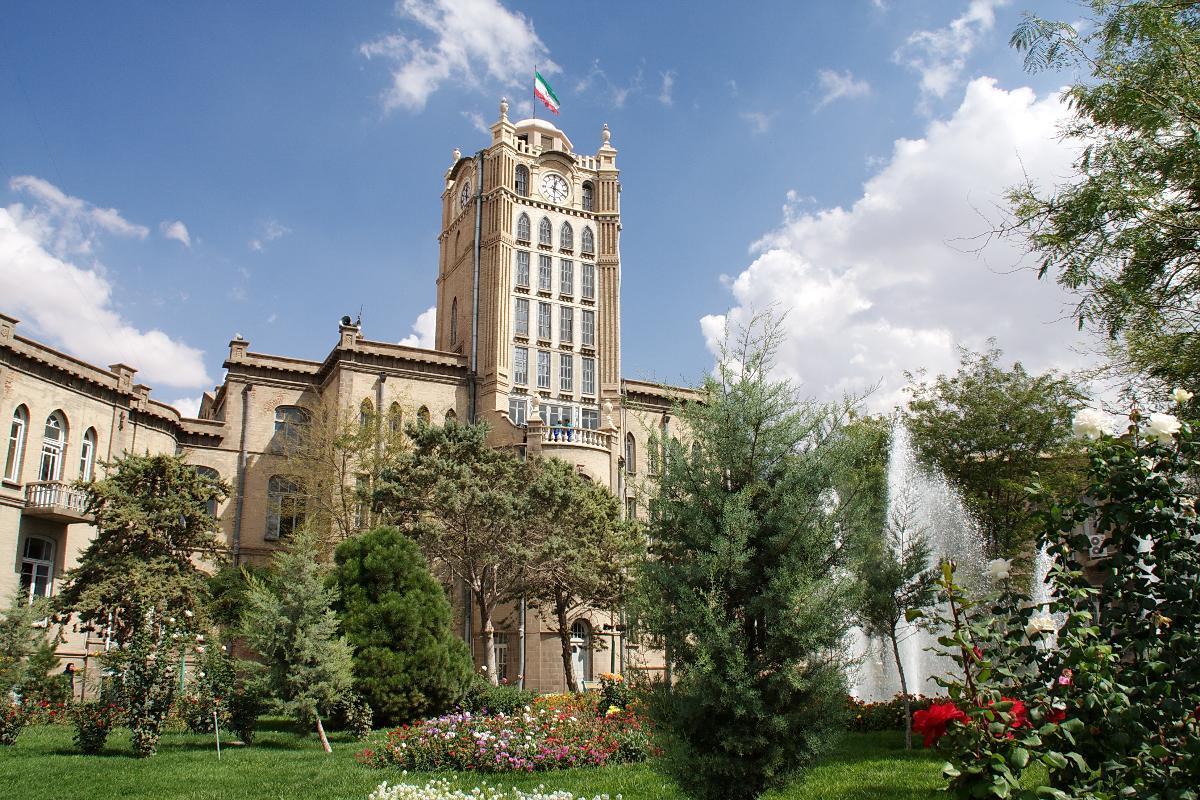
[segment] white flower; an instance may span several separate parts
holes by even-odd
[[[167,622],[172,625],[176,623],[176,618],[172,616],[171,616],[167,618]]]
[[[198,677],[202,678],[205,677],[205,672],[203,671],[199,671],[198,673]]]
[[[1182,405],[1188,402],[1194,396],[1193,393],[1186,390],[1181,387],[1178,387],[1173,390],[1172,395],[1175,402]]]
[[[203,654],[205,650],[204,646],[200,645],[195,647],[195,651],[200,654]]]
[[[1173,436],[1180,431],[1180,423],[1174,415],[1162,413],[1151,413],[1146,435],[1149,439],[1157,441],[1162,444],[1168,444],[1173,440]]]
[[[1096,409],[1085,408],[1076,413],[1072,426],[1073,432],[1077,435],[1092,439],[1098,439],[1107,432],[1109,423],[1107,415]]]
[[[195,614],[190,610],[184,610],[184,613],[183,611],[184,616],[188,618],[192,618]]]
[[[1012,559],[997,558],[988,562],[987,567],[987,573],[993,580],[998,581],[1005,580],[1009,578],[1012,567]]]
[[[1039,634],[1048,634],[1054,632],[1057,626],[1053,618],[1048,615],[1039,615],[1031,618],[1026,627],[1026,634],[1030,639]]]
[[[196,637],[196,641],[202,643],[204,642],[204,636],[199,634]]]

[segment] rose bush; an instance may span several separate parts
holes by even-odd
[[[113,728],[119,725],[125,714],[124,710],[115,705],[103,702],[83,702],[72,705],[70,715],[75,727],[74,742],[81,752],[93,755],[101,752]]]

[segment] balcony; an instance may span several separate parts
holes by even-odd
[[[603,431],[583,428],[556,426],[550,426],[543,429],[542,436],[543,443],[551,445],[589,447],[607,451],[611,449],[612,434]]]
[[[56,481],[26,483],[24,514],[67,524],[92,521],[94,517],[86,511],[86,493],[68,483]]]

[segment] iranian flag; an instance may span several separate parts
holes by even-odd
[[[540,73],[535,71],[535,79],[534,94],[549,110],[555,114],[559,114],[560,103],[549,84]]]

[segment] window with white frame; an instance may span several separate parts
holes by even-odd
[[[79,477],[81,481],[91,481],[94,476],[95,454],[96,449],[97,435],[94,428],[89,428],[85,433],[83,437],[80,452],[80,456]]]
[[[564,259],[560,261],[560,294],[571,295],[575,292],[573,286],[574,270],[573,261]]]
[[[539,245],[552,246],[552,224],[548,218],[544,217],[539,221],[539,234],[538,241]]]
[[[586,226],[583,230],[581,239],[582,245],[581,249],[584,254],[594,254],[594,236],[591,228]]]
[[[529,298],[515,298],[514,323],[514,330],[516,335],[524,336],[528,336],[529,332]]]
[[[288,536],[300,528],[304,523],[306,507],[306,500],[299,485],[289,479],[276,475],[269,478],[267,495],[268,503],[268,511],[264,539],[275,540]]]
[[[574,309],[569,306],[560,306],[560,328],[559,341],[562,343],[569,343],[573,341],[573,333]]]
[[[529,216],[523,212],[518,218],[516,228],[516,240],[524,242],[530,242],[530,237],[531,225]]]
[[[582,335],[581,344],[586,347],[595,347],[595,311],[584,309],[582,313],[582,327],[581,331]]]
[[[537,354],[537,387],[540,389],[549,389],[551,384],[550,377],[550,351],[539,350]]]
[[[594,408],[584,408],[582,411],[582,417],[581,426],[586,429],[595,430],[599,428],[600,417],[599,410]]]
[[[512,424],[518,426],[525,426],[527,423],[527,399],[523,395],[509,398],[509,419]]]
[[[363,475],[356,476],[355,487],[355,497],[357,501],[355,504],[355,517],[354,528],[361,530],[370,524],[369,515],[370,510],[369,503],[367,499],[369,490],[369,481],[367,477]]]
[[[515,347],[514,353],[513,382],[518,385],[528,385],[528,348],[524,347]]]
[[[57,410],[46,418],[39,469],[39,481],[56,481],[61,480],[67,431],[67,425],[65,416]]]
[[[6,454],[4,477],[5,480],[16,482],[20,479],[21,468],[24,458],[26,437],[28,428],[29,416],[27,408],[23,405],[19,405],[13,412]]]
[[[595,358],[582,357],[581,370],[582,374],[581,381],[581,390],[584,395],[596,395],[595,374]]]
[[[519,287],[528,288],[530,284],[530,253],[527,251],[517,250],[515,254],[515,285]]]
[[[595,268],[593,264],[584,263],[581,267],[581,291],[583,299],[595,299]]]
[[[552,291],[552,257],[548,255],[539,255],[539,273],[538,290],[548,292]]]
[[[567,250],[574,250],[573,237],[573,229],[569,223],[564,221],[560,228],[560,249]]]
[[[544,302],[538,302],[538,320],[537,335],[539,339],[549,340],[552,336],[551,327],[551,304]]]
[[[494,656],[497,680],[502,681],[508,681],[508,667],[509,633],[493,633]]]
[[[573,356],[567,352],[560,355],[560,391],[568,392],[573,391]]]
[[[45,598],[51,596],[53,583],[55,546],[53,541],[44,537],[27,536],[23,545],[20,576],[20,586],[31,604],[36,598]]]

